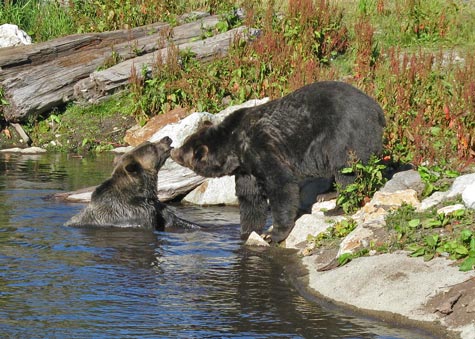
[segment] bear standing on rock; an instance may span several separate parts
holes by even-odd
[[[322,81],[305,86],[288,95],[259,106],[240,109],[232,113],[216,126],[206,126],[190,136],[180,148],[171,150],[171,156],[176,162],[193,170],[198,174],[207,177],[218,177],[226,175],[235,175],[236,193],[240,203],[241,237],[246,238],[252,231],[261,232],[266,222],[268,199],[273,219],[273,228],[270,234],[272,241],[279,242],[285,239],[293,228],[295,220],[304,213],[302,192],[318,178],[332,178],[338,183],[344,186],[352,182],[354,177],[342,174],[341,169],[347,166],[352,156],[365,162],[374,154],[378,154],[382,149],[382,135],[385,122],[383,111],[376,101],[361,91],[346,83],[333,81]]]
[[[171,210],[158,200],[157,191],[157,175],[159,170],[164,164],[170,153],[172,141],[169,137],[165,137],[156,143],[145,142],[120,157],[116,164],[111,177],[96,188],[92,195],[90,204],[78,214],[72,217],[65,225],[70,226],[105,226],[142,228],[163,231],[166,227],[195,228],[200,227],[176,216]]]

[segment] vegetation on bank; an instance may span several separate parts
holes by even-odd
[[[177,23],[180,15],[197,9],[222,14],[221,31],[242,24],[261,29],[261,36],[250,44],[235,43],[229,55],[203,65],[195,61],[192,54],[182,50],[180,62],[172,61],[154,71],[152,77],[131,79],[131,90],[110,102],[81,110],[81,120],[116,106],[116,112],[128,112],[142,123],[155,114],[162,114],[177,106],[188,107],[192,110],[216,112],[229,105],[264,96],[279,97],[307,83],[327,79],[339,79],[352,83],[377,99],[386,111],[385,153],[396,161],[439,165],[445,168],[460,169],[472,161],[475,149],[475,55],[475,4],[466,1],[420,0],[389,1],[379,0],[314,1],[310,0],[266,1],[221,1],[207,0],[163,2],[129,0],[125,1],[105,0],[90,2],[75,0],[64,6],[55,1],[29,1],[3,2],[0,6],[0,20],[18,24],[38,41],[78,32],[99,31],[138,26],[157,21]],[[62,131],[60,122],[68,116],[77,114],[77,108],[69,108],[62,114],[55,112],[58,121],[52,125],[51,119],[31,122],[29,130],[34,140],[44,143],[55,140],[57,134],[68,135],[67,130]],[[64,150],[76,151],[94,148],[97,144],[93,141],[67,148],[60,140]],[[246,14],[242,23],[236,13],[236,8],[242,8]],[[99,139],[99,137],[84,137],[89,140]]]

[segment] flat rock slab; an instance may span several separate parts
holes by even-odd
[[[309,287],[324,297],[340,303],[356,307],[363,310],[388,312],[406,317],[411,320],[429,322],[440,320],[439,316],[425,306],[433,297],[442,292],[447,291],[455,285],[461,284],[475,276],[475,271],[465,272],[459,271],[452,261],[441,258],[436,258],[425,263],[422,258],[412,258],[402,252],[400,253],[384,254],[375,256],[358,258],[343,266],[329,271],[319,272],[315,257],[303,257],[303,264],[309,269]],[[467,326],[475,328],[475,324],[459,324],[459,328],[448,328],[452,330],[459,330],[463,326],[467,331]]]

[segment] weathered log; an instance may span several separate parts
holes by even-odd
[[[140,76],[143,69],[147,69],[151,73],[152,65],[156,65],[158,59],[165,63],[169,55],[169,51],[167,47],[145,55],[122,62],[105,70],[93,72],[88,78],[80,81],[76,84],[74,94],[76,99],[91,102],[95,102],[127,86],[133,70]],[[244,36],[248,35],[248,28],[242,26],[206,39],[197,41],[184,43],[177,46],[180,50],[188,50],[193,53],[198,60],[202,61],[206,61],[218,55],[223,55],[227,53],[231,43],[234,38],[239,35]]]
[[[36,44],[10,47],[0,49],[0,81],[1,81],[32,66],[44,64],[58,58],[73,56],[78,52],[109,47],[119,43],[129,41],[155,33],[164,27],[169,27],[169,25],[164,23],[156,23],[128,30],[121,30],[99,33],[77,34],[67,36]]]
[[[155,25],[156,33],[132,39],[116,44],[119,38],[114,39],[110,38],[107,43],[101,43],[96,39],[98,35],[73,36],[69,44],[66,38],[57,40],[60,57],[52,59],[54,44],[44,49],[33,46],[34,52],[29,53],[30,57],[18,57],[16,63],[20,64],[31,58],[35,59],[35,66],[23,67],[21,71],[11,74],[1,84],[4,94],[10,105],[3,106],[3,114],[6,120],[12,122],[19,122],[27,120],[31,116],[35,117],[42,113],[72,100],[74,91],[73,86],[80,80],[86,78],[92,73],[112,58],[126,60],[134,57],[139,53],[148,53],[156,50],[171,40],[175,44],[180,44],[201,36],[204,29],[214,26],[220,19],[216,16],[208,16],[197,22],[189,23],[176,27],[171,31],[168,25],[162,24]],[[48,62],[39,63],[40,58],[32,58],[42,54],[49,55],[44,59]],[[10,55],[11,51],[5,52],[1,49],[0,54]],[[110,35],[123,37],[123,34],[115,34],[111,32]],[[11,62],[9,68],[13,67],[16,62]],[[27,46],[23,46],[21,51],[26,50]],[[67,52],[67,45],[72,51]],[[133,38],[139,33],[132,34]],[[90,44],[94,45],[93,49]]]

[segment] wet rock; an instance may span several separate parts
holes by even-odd
[[[221,178],[214,178],[206,179],[205,181],[184,197],[183,201],[198,205],[232,205],[237,206],[239,203],[235,193],[235,183],[234,176],[226,176]]]
[[[259,235],[255,232],[252,232],[245,243],[246,246],[258,246],[269,247],[270,245]]]
[[[30,154],[40,154],[48,152],[44,149],[39,147],[29,147],[27,148],[12,148],[1,150],[0,151],[2,153],[11,153]]]
[[[0,26],[0,48],[16,46],[23,45],[28,45],[32,43],[31,37],[24,31],[20,29],[17,25],[11,24],[4,24]]]

